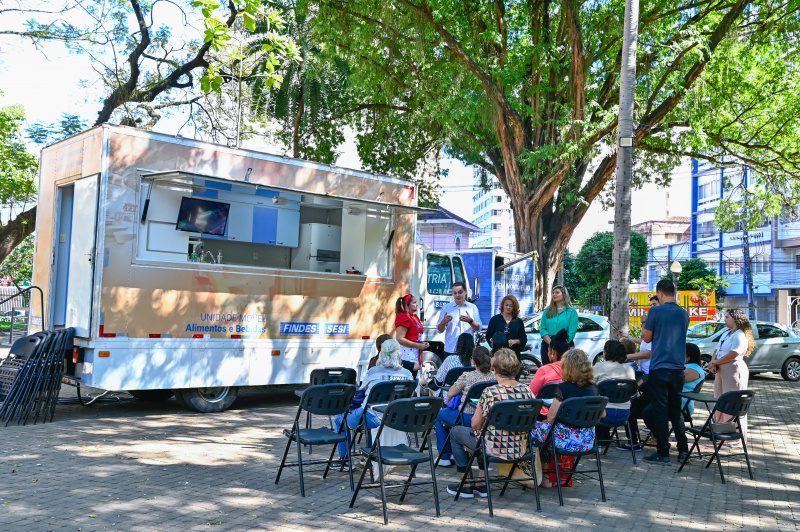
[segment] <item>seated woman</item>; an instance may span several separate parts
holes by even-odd
[[[451,430],[452,454],[460,473],[465,471],[471,453],[477,445],[476,433],[481,431],[488,412],[496,402],[519,399],[531,399],[532,395],[527,386],[519,383],[516,379],[520,364],[516,355],[511,349],[505,348],[495,353],[491,363],[498,383],[488,387],[483,391],[471,421],[471,427],[461,426],[455,427]],[[512,434],[489,427],[486,434],[486,450],[493,456],[509,460],[517,459],[527,452],[527,437],[522,434]],[[487,496],[485,483],[480,482],[484,477],[482,460],[477,460],[479,469],[479,482],[472,488],[466,484],[459,497],[466,498],[473,498],[475,494],[483,497]],[[456,495],[459,483],[447,485],[448,494]]]
[[[686,343],[686,353],[684,375],[685,381],[681,392],[692,392],[699,383],[705,381],[706,374],[701,365],[701,352],[699,346],[693,343]],[[682,397],[682,408],[687,407],[689,414],[692,415],[694,410],[694,402]]]
[[[473,334],[469,333],[462,333],[457,339],[456,349],[454,353],[445,358],[436,375],[428,385],[429,389],[433,391],[432,395],[438,397],[444,397],[444,392],[439,388],[444,385],[447,374],[451,369],[463,367],[471,367],[472,354],[475,347]]]
[[[591,364],[586,353],[582,350],[573,348],[565,353],[561,361],[563,382],[559,386],[559,391],[549,410],[546,420],[537,422],[536,426],[532,434],[533,439],[540,444],[545,442],[552,428],[556,447],[565,450],[587,450],[593,448],[595,437],[594,428],[582,429],[569,428],[562,426],[552,427],[561,403],[568,399],[577,397],[598,396],[598,390],[593,381],[593,373]],[[543,465],[548,459],[548,474],[542,479],[541,486],[547,488],[554,487],[557,481],[554,469],[555,463],[549,446],[542,446],[540,450]],[[566,470],[574,467],[574,457],[558,455],[559,467]],[[561,479],[568,486],[572,486],[572,480],[569,474],[562,474]]]
[[[366,401],[373,386],[380,382],[396,380],[412,380],[412,375],[410,371],[403,367],[400,351],[400,344],[394,339],[389,338],[382,343],[376,365],[368,370],[360,389],[364,391],[364,402],[351,410],[347,416],[347,424],[352,429],[356,428],[367,405]],[[368,429],[377,428],[380,424],[380,418],[371,411],[367,410],[365,420]],[[338,447],[340,458],[347,457],[347,443],[340,443]],[[336,431],[340,430],[343,416],[338,414],[334,419]]]
[[[535,398],[538,397],[541,390],[544,385],[552,383],[558,383],[562,382],[562,372],[561,359],[564,354],[569,350],[569,346],[566,340],[566,333],[562,331],[552,338],[547,353],[549,361],[542,361],[544,365],[536,371],[529,387]],[[548,411],[549,406],[545,405],[541,411],[542,416],[546,416]]]
[[[448,467],[452,466],[451,457],[451,446],[449,440],[445,446],[450,427],[454,424],[459,412],[460,402],[456,404],[455,399],[465,394],[471,386],[480,382],[491,381],[495,379],[491,369],[492,357],[485,347],[479,346],[474,348],[472,358],[472,365],[477,369],[463,373],[450,388],[447,393],[445,404],[450,406],[443,407],[439,412],[435,423],[436,439],[437,446],[440,457],[439,466]],[[469,426],[475,409],[472,404],[465,404],[462,422],[463,426]]]
[[[609,340],[604,345],[604,355],[605,361],[597,363],[593,368],[595,384],[610,379],[622,379],[635,380],[635,373],[632,367],[627,364],[627,350],[622,342],[614,340]],[[605,411],[605,417],[600,421],[615,426],[627,423],[631,406],[630,402],[616,404],[608,404]],[[599,441],[606,442],[610,439],[610,431],[609,427],[597,426],[597,436]]]

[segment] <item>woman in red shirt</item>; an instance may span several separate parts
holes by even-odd
[[[408,294],[397,299],[396,306],[396,316],[395,323],[396,329],[395,338],[401,346],[401,355],[404,367],[416,374],[421,364],[421,352],[429,347],[428,342],[420,342],[420,337],[425,329],[416,314],[418,307],[418,301],[414,296]]]

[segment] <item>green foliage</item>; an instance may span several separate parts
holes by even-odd
[[[223,18],[224,14],[222,4],[217,0],[192,0],[192,6],[200,9],[203,16],[204,32],[203,42],[210,45],[211,50],[218,53],[220,61],[218,65],[210,64],[200,81],[200,88],[206,95],[212,92],[220,94],[224,80],[223,70],[235,71],[237,65],[248,56],[260,56],[260,61],[265,67],[261,73],[261,83],[268,88],[280,86],[282,75],[275,68],[287,60],[298,60],[299,56],[293,40],[284,34],[285,24],[280,12],[277,8],[265,8],[262,0],[236,0],[232,2],[241,17],[242,23],[248,32],[261,35],[257,46],[248,46],[246,56],[243,49],[232,46],[231,27]]]
[[[32,278],[32,273],[34,246],[34,237],[30,235],[22,241],[0,264],[0,277],[4,277],[11,275],[18,285],[24,282],[31,282]]]
[[[77,115],[67,113],[63,113],[60,119],[56,122],[48,124],[37,122],[30,125],[25,130],[27,138],[31,141],[37,144],[50,144],[78,133],[86,129],[88,125],[86,121]]]
[[[588,291],[604,293],[607,285],[611,278],[612,268],[613,232],[601,232],[595,234],[585,242],[575,260],[575,270],[583,281]],[[646,266],[648,258],[648,248],[645,238],[637,232],[631,232],[631,245],[630,278],[635,280],[640,277],[642,268]]]
[[[564,284],[573,301],[577,303],[583,303],[587,293],[586,289],[587,285],[581,277],[577,269],[576,262],[576,256],[566,250],[562,263],[564,271]]]
[[[682,269],[681,273],[678,278],[677,290],[698,290],[701,294],[706,293],[714,292],[718,300],[722,298],[727,294],[725,288],[731,284],[718,276],[716,271],[700,258],[691,258],[681,263]],[[672,280],[672,276],[668,274],[661,278]]]
[[[37,158],[28,152],[23,140],[22,127],[24,120],[24,109],[20,106],[0,107],[0,204],[6,205],[10,203],[26,202],[33,201],[35,194],[35,179],[38,166]]]

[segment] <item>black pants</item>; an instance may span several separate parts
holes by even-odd
[[[650,403],[650,398],[647,392],[646,383],[641,387],[639,389],[642,394],[630,400],[631,401],[630,413],[628,423],[629,429],[631,436],[631,441],[634,445],[639,444],[638,419],[643,419],[645,409]]]
[[[657,453],[661,456],[669,456],[669,423],[672,424],[679,452],[688,452],[688,444],[685,432],[684,421],[681,412],[681,399],[680,395],[684,382],[684,369],[651,369],[647,383],[647,387],[650,403],[644,414],[645,422],[653,433],[657,441]]]

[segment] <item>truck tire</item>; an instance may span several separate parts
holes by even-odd
[[[785,380],[793,382],[797,382],[800,378],[800,358],[793,357],[786,360],[783,365],[781,371],[781,375]]]
[[[169,400],[173,395],[173,391],[168,389],[164,390],[161,389],[157,390],[130,390],[127,392],[137,399],[142,401],[153,402],[163,402]]]
[[[215,413],[225,411],[233,405],[238,396],[238,387],[208,387],[206,388],[197,388],[181,389],[175,390],[175,394],[180,403],[191,409],[201,413]]]

